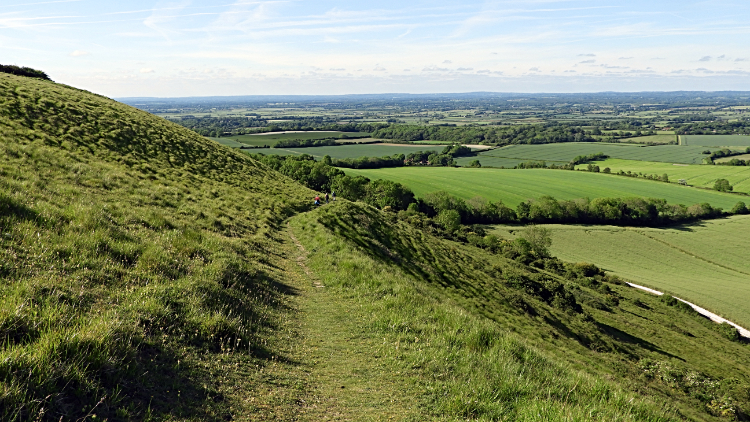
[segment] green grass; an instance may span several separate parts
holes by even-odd
[[[750,238],[738,234],[750,231],[750,216],[736,216],[731,218],[709,221],[692,225],[661,229],[550,225],[553,235],[553,253],[562,259],[573,262],[585,261],[594,263],[636,283],[667,291],[717,313],[745,327],[750,327],[750,306],[747,300],[750,295],[750,264],[745,253],[750,247]],[[499,227],[496,232],[509,239],[517,227]]]
[[[707,321],[666,306],[658,298],[627,287],[610,285],[620,304],[604,306],[602,293],[569,280],[562,282],[564,291],[573,292],[588,318],[551,306],[524,288],[522,280],[535,280],[555,286],[555,279],[479,249],[432,237],[367,206],[340,202],[291,219],[292,230],[309,253],[306,259],[314,279],[326,286],[318,290],[317,308],[330,320],[340,321],[332,336],[339,340],[319,340],[325,353],[334,353],[364,344],[379,344],[356,355],[344,356],[340,362],[344,373],[371,374],[359,385],[368,386],[379,399],[382,390],[411,391],[413,401],[411,407],[397,399],[392,410],[405,420],[590,420],[715,420],[678,380],[697,370],[714,378],[736,377],[739,386],[747,382],[750,351],[746,346],[723,339]],[[644,375],[644,362],[653,361],[672,369],[667,382]],[[339,401],[357,400],[347,384]],[[381,378],[388,373],[401,375],[400,381]],[[343,345],[342,332],[351,345]],[[423,414],[415,417],[415,407]],[[372,366],[380,370],[372,375]]]
[[[681,135],[681,138],[683,145],[693,146],[714,147],[746,147],[750,146],[750,136],[744,135]]]
[[[559,143],[555,144],[531,145],[514,145],[501,148],[479,154],[479,160],[484,164],[483,157],[498,157],[518,159],[525,161],[563,161],[568,162],[577,156],[597,153],[601,152],[613,158],[648,161],[693,164],[700,164],[705,156],[701,152],[707,148],[698,146],[667,145],[659,146],[642,146],[623,144],[599,143]]]
[[[672,134],[660,134],[654,135],[637,137],[621,139],[620,138],[619,142],[623,142],[644,143],[642,144],[650,143],[663,144],[676,143],[677,139],[676,135]]]
[[[603,161],[595,162],[600,168],[609,167],[613,173],[621,170],[647,174],[668,175],[671,182],[676,182],[680,179],[685,179],[689,185],[709,188],[713,187],[715,181],[720,178],[727,179],[737,192],[750,192],[750,167],[740,166],[698,165],[675,165],[666,163],[616,159],[608,159]],[[586,168],[585,164],[577,168]]]
[[[665,183],[619,176],[574,171],[539,169],[516,170],[426,167],[403,167],[369,170],[344,169],[347,174],[365,176],[372,179],[386,179],[402,183],[414,191],[418,197],[431,192],[442,190],[465,199],[480,196],[492,201],[502,201],[507,205],[514,207],[522,201],[547,195],[566,200],[587,197],[593,199],[599,197],[646,197],[667,199],[668,203],[690,205],[707,202],[714,206],[729,209],[744,198],[740,196]]]
[[[320,159],[327,155],[337,159],[356,158],[365,156],[374,157],[390,156],[396,154],[407,154],[418,151],[435,151],[440,152],[440,148],[433,146],[395,145],[371,144],[365,144],[361,145],[345,145],[299,148],[263,148],[247,150],[252,153],[260,153],[268,155],[295,155],[308,154]]]
[[[245,396],[251,390],[267,391],[256,404],[271,407],[279,396],[271,393],[260,369],[273,364],[271,357],[277,355],[286,298],[282,251],[273,239],[281,220],[305,207],[312,192],[239,153],[149,114],[96,95],[49,82],[0,75],[0,235],[0,420],[82,420],[90,411],[108,420],[223,420],[234,414],[254,415]]]
[[[238,147],[242,145],[259,146],[274,146],[279,140],[313,140],[333,138],[339,138],[345,135],[350,139],[359,138],[368,138],[371,134],[362,132],[315,131],[310,132],[288,133],[255,134],[251,135],[236,135],[227,137],[215,138],[208,138],[225,145],[232,147]]]

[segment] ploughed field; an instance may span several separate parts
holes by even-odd
[[[750,327],[750,262],[747,258],[747,252],[750,248],[750,238],[744,234],[750,232],[750,216],[733,216],[733,217],[665,228],[628,228],[609,226],[565,225],[544,225],[552,231],[551,253],[568,262],[590,262],[628,280],[670,293],[710,310],[745,327]],[[520,227],[510,226],[497,226],[492,233],[504,238],[514,238]]]
[[[602,168],[609,167],[614,174],[621,170],[627,172],[662,175],[667,173],[670,181],[674,182],[684,178],[689,185],[701,187],[712,188],[716,180],[722,178],[727,179],[737,192],[750,192],[750,167],[744,166],[698,165],[676,165],[668,163],[615,159],[606,159],[608,160],[593,162]],[[746,159],[750,157],[737,156],[732,158]],[[577,168],[584,168],[588,165],[581,165]]]
[[[402,167],[398,168],[368,169],[344,169],[347,174],[364,176],[373,179],[386,179],[401,183],[410,188],[418,196],[437,191],[445,191],[455,196],[466,199],[481,196],[491,201],[502,201],[507,205],[514,207],[523,201],[547,195],[566,200],[587,197],[592,199],[600,197],[644,197],[666,199],[668,203],[690,205],[707,202],[716,207],[730,209],[744,197],[736,195],[682,186],[674,184],[605,174],[562,170],[538,169],[514,170],[507,169],[430,167]]]

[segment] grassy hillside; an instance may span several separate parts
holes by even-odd
[[[626,228],[606,226],[576,226],[548,225],[553,234],[553,252],[562,259],[573,262],[584,261],[591,262],[634,282],[667,291],[726,317],[743,326],[750,326],[750,306],[747,300],[750,295],[750,264],[747,260],[747,251],[750,247],[750,238],[737,234],[750,231],[750,218],[746,216],[735,216],[729,218],[670,228]],[[518,227],[500,226],[495,233],[506,238],[511,238],[520,231]]]
[[[261,366],[273,356],[286,274],[281,271],[278,245],[272,241],[282,220],[307,205],[310,191],[246,157],[161,119],[97,95],[44,81],[0,74],[0,214],[0,420],[83,420],[87,414],[115,420],[174,419],[224,420],[243,410],[244,394],[260,384],[261,376],[241,368]]]
[[[612,175],[558,170],[538,169],[519,170],[424,167],[402,167],[367,170],[344,169],[347,174],[365,176],[372,179],[386,179],[401,183],[412,189],[417,196],[441,190],[464,199],[480,196],[492,201],[502,201],[507,205],[514,207],[519,203],[528,199],[549,195],[559,199],[566,199],[608,197],[631,197],[635,196],[667,199],[669,203],[689,205],[706,202],[714,206],[728,210],[743,198],[735,195],[680,186],[672,184]]]
[[[240,153],[150,115],[99,96],[46,81],[0,75],[0,223],[0,421],[56,421],[385,420],[592,420],[655,421],[743,419],[750,408],[750,349],[714,325],[670,303],[628,288],[589,264],[567,264],[541,255],[522,255],[518,260],[427,234],[399,215],[343,200],[308,213],[312,192]]]
[[[750,192],[750,167],[742,166],[696,165],[677,165],[666,163],[644,161],[613,159],[594,162],[602,168],[609,167],[614,174],[620,170],[638,173],[655,174],[661,175],[667,173],[670,181],[675,182],[680,179],[685,179],[689,185],[709,188],[713,188],[714,182],[720,178],[727,179],[737,192]],[[740,159],[746,159],[750,157],[739,156]],[[586,164],[578,167],[586,168]]]
[[[750,136],[744,135],[681,135],[680,137],[683,145],[713,147],[745,147],[750,146]]]
[[[369,207],[342,202],[293,218],[291,228],[309,253],[308,265],[325,288],[319,293],[333,301],[349,298],[337,315],[358,327],[354,344],[375,341],[381,346],[358,359],[373,360],[386,372],[401,374],[420,388],[415,400],[425,409],[425,419],[444,420],[713,420],[720,398],[747,401],[750,348],[724,339],[709,322],[664,304],[658,298],[618,284],[571,275],[561,278],[548,271],[536,270],[479,249],[431,237],[397,220],[394,214],[384,214]],[[703,387],[710,385],[731,390],[713,391],[714,399],[705,399]]]

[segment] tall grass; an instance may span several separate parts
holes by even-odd
[[[94,414],[114,420],[174,417],[224,419],[224,407],[216,405],[217,378],[200,367],[226,354],[243,354],[263,359],[274,354],[269,343],[278,320],[284,276],[273,261],[278,252],[274,237],[280,222],[306,205],[307,190],[244,156],[155,117],[107,99],[56,84],[8,76],[0,79],[0,248],[0,420],[76,420]]]

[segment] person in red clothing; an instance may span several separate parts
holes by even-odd
[[[314,199],[314,205],[318,206],[319,204],[320,206],[320,197],[318,196],[317,195]]]

